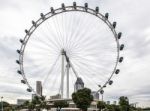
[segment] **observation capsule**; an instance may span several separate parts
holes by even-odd
[[[113,81],[111,79],[109,82],[109,85],[112,85],[113,83]]]
[[[29,31],[26,29],[25,28],[25,32],[28,36],[29,35]]]
[[[119,60],[120,64],[123,60],[123,57],[120,57]]]
[[[118,68],[115,72],[115,74],[119,74],[120,70]]]
[[[88,3],[85,3],[84,5],[85,7],[86,12],[88,8]]]
[[[117,23],[115,22],[113,22],[113,28],[116,28]]]
[[[109,13],[106,13],[105,16],[106,19],[108,19],[109,15]]]
[[[46,19],[45,18],[45,16],[42,12],[40,15],[42,20]]]
[[[19,74],[21,74],[23,73],[19,70],[17,70],[18,75]]]
[[[20,64],[20,61],[18,60],[15,61],[17,62],[15,63]]]
[[[64,11],[65,9],[65,4],[63,3],[62,2],[61,6]]]
[[[19,39],[20,43],[24,44],[24,40],[20,39],[20,41]]]
[[[73,6],[75,10],[76,8],[76,2],[73,2]]]
[[[96,14],[99,13],[99,7],[97,7],[95,8]]]
[[[28,93],[29,92],[31,92],[33,91],[29,88],[27,88]]]
[[[104,90],[100,90],[100,94],[104,94]]]
[[[118,34],[118,39],[120,39],[122,35],[122,33],[120,31]]]
[[[32,24],[35,28],[36,26],[36,22],[32,20]]]
[[[25,80],[21,80],[21,83],[26,84],[26,81]]]
[[[52,14],[56,13],[55,12],[53,7],[50,8]]]
[[[121,44],[120,49],[121,52],[124,48],[124,44]]]

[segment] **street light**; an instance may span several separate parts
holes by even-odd
[[[3,100],[2,102],[3,97],[1,97],[1,111],[3,111]]]
[[[101,89],[99,90],[102,97],[101,99],[103,102],[103,98],[104,90],[103,89],[104,87],[100,85],[97,86]]]

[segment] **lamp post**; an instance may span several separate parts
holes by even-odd
[[[2,101],[3,97],[1,97],[1,111],[3,111],[3,99]]]
[[[101,99],[103,102],[103,96],[104,92],[103,88],[105,88],[100,85],[97,86],[101,89],[99,90],[102,97]]]

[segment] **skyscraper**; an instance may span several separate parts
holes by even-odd
[[[91,95],[93,95],[93,99],[98,100],[99,100],[99,93],[97,91],[93,91],[92,90]]]
[[[36,92],[38,95],[42,95],[42,82],[40,81],[36,81]]]
[[[84,88],[84,81],[83,83],[82,78],[78,77],[75,83],[75,89],[74,87],[75,92],[79,90]]]

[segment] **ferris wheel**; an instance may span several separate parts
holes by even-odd
[[[122,34],[121,32],[117,33],[115,30],[116,26],[116,22],[111,23],[109,20],[109,14],[107,13],[103,15],[99,12],[99,8],[92,9],[88,7],[88,3],[85,3],[84,6],[78,6],[74,1],[72,6],[67,6],[63,3],[60,8],[56,9],[51,7],[49,12],[45,14],[41,13],[40,18],[36,21],[32,21],[32,25],[30,29],[25,30],[26,35],[25,35],[24,39],[20,39],[21,44],[21,48],[17,52],[19,55],[19,60],[16,60],[16,63],[19,64],[20,68],[17,72],[24,78],[20,82],[28,86],[27,91],[32,92],[36,94],[35,88],[34,88],[36,81],[42,81],[43,91],[45,95],[52,95],[58,93],[62,94],[62,98],[69,98],[70,94],[74,91],[74,85],[77,78],[82,78],[86,87],[90,88],[96,91],[100,91],[109,84],[110,85],[113,83],[112,78],[114,75],[119,73],[120,69],[117,68],[118,64],[122,62],[124,58],[119,54],[124,48],[124,44],[120,44],[119,41],[121,38]],[[96,86],[101,84],[101,90]]]

